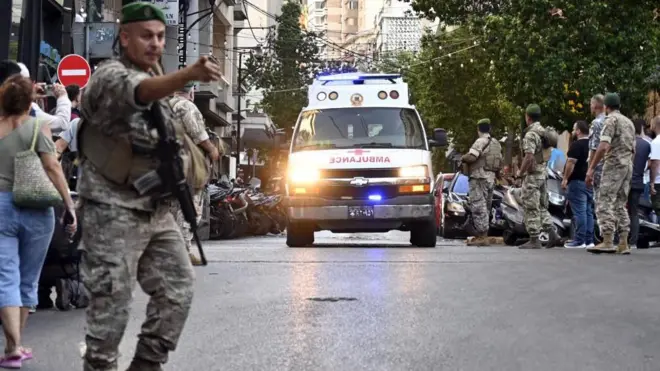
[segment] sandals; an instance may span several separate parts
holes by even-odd
[[[20,354],[16,355],[0,357],[0,368],[7,369],[20,369],[22,366],[22,362],[32,359],[33,357],[32,351],[24,348],[19,349]]]

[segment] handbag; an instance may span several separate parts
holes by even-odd
[[[18,207],[37,209],[46,209],[46,208],[59,205],[63,203],[61,196],[51,181],[43,167],[41,160],[35,149],[40,127],[39,121],[35,119],[31,146],[29,150],[23,151],[16,154],[14,161],[13,203]]]

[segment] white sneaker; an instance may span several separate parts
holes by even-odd
[[[585,248],[594,248],[595,246],[595,244],[594,243],[590,243],[586,245],[585,244]]]
[[[566,248],[580,248],[582,249],[586,247],[585,244],[578,244],[573,241],[570,241],[564,244],[565,249]]]
[[[637,246],[635,245],[630,245],[630,247],[629,245],[630,249],[637,249]]]

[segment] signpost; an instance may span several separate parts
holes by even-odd
[[[58,64],[57,71],[58,80],[62,85],[67,86],[75,84],[80,86],[83,89],[89,81],[91,74],[91,69],[89,64],[86,59],[79,55],[75,54],[69,54],[61,59],[60,63]]]

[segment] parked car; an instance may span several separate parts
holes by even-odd
[[[444,208],[443,196],[454,177],[455,173],[439,173],[435,179],[434,192],[433,192],[435,199],[435,211],[437,231],[439,235],[442,228],[442,216]]]
[[[469,187],[468,177],[458,172],[453,175],[451,182],[443,190],[443,194],[441,208],[442,209],[439,230],[442,237],[450,239],[457,238],[465,238],[467,236],[463,228],[466,220],[466,214],[465,205],[467,202]]]

